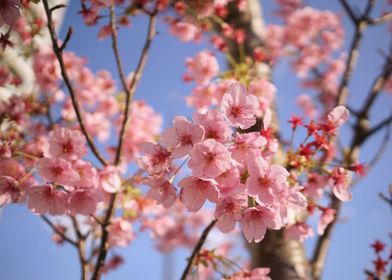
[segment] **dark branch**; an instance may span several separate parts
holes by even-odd
[[[59,49],[61,50],[59,51],[63,51],[66,48],[67,44],[69,41],[72,35],[73,31],[72,27],[69,27],[67,31],[66,36],[63,43],[62,44]]]
[[[189,274],[191,270],[195,259],[198,255],[203,245],[207,238],[209,233],[214,226],[217,220],[214,219],[204,230],[202,233],[198,242],[194,248],[194,249],[191,255],[188,259],[187,265],[184,270],[180,279],[181,280],[186,280],[188,275]]]
[[[124,117],[121,128],[115,158],[115,166],[119,163],[121,159],[121,155],[124,139],[125,141],[125,132],[127,128],[128,124],[130,120],[130,109],[132,100],[136,90],[136,88],[141,78],[145,65],[147,61],[148,54],[152,41],[155,36],[156,32],[155,26],[156,24],[156,19],[157,9],[156,7],[152,13],[151,12],[149,23],[148,30],[146,38],[138,64],[131,81],[129,91],[124,78],[122,82],[126,95]],[[114,12],[111,7],[111,13],[112,29],[115,28],[115,19]],[[117,48],[118,47],[114,48],[115,44],[115,37],[111,37],[113,38],[113,47],[115,51],[117,61],[118,52]],[[117,62],[119,72],[122,70],[121,62],[119,65]]]
[[[41,217],[45,223],[51,227],[53,231],[61,237],[65,241],[76,247],[78,246],[78,243],[65,235],[65,233],[60,230],[51,222],[49,218],[44,215],[41,215]]]
[[[63,50],[59,47],[58,42],[57,35],[54,26],[51,11],[49,7],[48,0],[43,0],[44,7],[47,18],[47,24],[52,42],[53,50],[56,56],[60,66],[62,76],[65,83],[67,87],[71,98],[72,104],[76,114],[81,130],[85,137],[89,146],[93,153],[101,163],[103,165],[107,165],[106,161],[101,155],[94,143],[93,140],[88,132],[83,120],[81,112],[81,109],[77,100],[75,92],[70,79],[66,70],[65,65],[63,58]]]
[[[357,24],[358,20],[356,15],[354,13],[352,9],[349,4],[348,4],[346,0],[340,0],[340,2],[346,12],[347,13],[354,24]]]

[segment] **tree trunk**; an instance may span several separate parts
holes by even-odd
[[[252,267],[267,267],[271,268],[270,277],[275,280],[311,279],[310,269],[303,244],[299,242],[285,239],[283,235],[283,230],[277,231],[272,230],[267,232],[264,240],[259,243],[252,243],[247,246],[250,252]],[[244,47],[247,55],[252,55],[255,47],[263,47],[265,35],[265,26],[262,14],[262,8],[259,0],[248,0],[246,9],[239,11],[234,3],[230,3],[229,14],[227,20],[231,26],[244,30],[246,35],[245,43]],[[264,63],[259,63],[253,70],[255,77],[261,77],[270,79],[270,66]],[[238,61],[240,51],[236,42],[229,42],[229,49],[231,56]],[[278,127],[277,118],[274,118],[274,125],[277,130]],[[256,125],[253,129],[260,130]]]

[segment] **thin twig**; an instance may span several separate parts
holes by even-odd
[[[83,120],[80,107],[78,102],[76,96],[72,83],[67,73],[63,57],[63,50],[59,47],[58,42],[57,35],[54,26],[53,22],[52,15],[48,2],[48,0],[42,0],[47,18],[47,24],[52,42],[53,50],[56,56],[60,66],[61,74],[69,92],[74,110],[75,110],[76,116],[80,126],[81,130],[85,137],[89,146],[93,153],[101,163],[103,165],[107,165],[106,159],[104,159],[95,145],[92,138],[88,132]]]
[[[77,242],[66,236],[65,233],[60,230],[51,222],[49,218],[44,215],[41,215],[41,217],[45,223],[51,227],[53,231],[57,234],[65,241],[76,247],[78,246]]]
[[[119,163],[121,159],[121,155],[124,139],[125,141],[125,132],[127,128],[130,121],[130,117],[131,103],[133,99],[137,86],[141,78],[145,65],[147,61],[148,54],[152,41],[155,36],[156,32],[156,27],[155,29],[156,22],[157,6],[150,16],[147,35],[141,54],[139,61],[131,81],[130,86],[128,91],[126,86],[125,78],[121,78],[126,96],[125,106],[124,117],[121,128],[115,158],[115,166]],[[121,61],[116,57],[119,56],[118,51],[116,39],[116,31],[114,9],[112,5],[110,10],[111,14],[113,46],[114,52],[115,50],[116,60]],[[118,66],[120,77],[123,76],[121,62]]]
[[[388,12],[390,13],[387,13],[377,18],[371,19],[369,20],[369,24],[371,25],[375,25],[384,23],[390,21],[392,21],[392,12]]]
[[[209,233],[214,226],[217,220],[214,219],[203,231],[201,236],[200,237],[198,242],[194,248],[192,253],[190,257],[188,259],[187,265],[184,270],[180,279],[181,280],[185,280],[190,272],[193,265],[195,259],[198,255],[203,245],[207,238]]]
[[[346,0],[340,0],[341,5],[342,5],[346,12],[349,16],[355,25],[358,21],[357,17],[354,13],[352,9],[349,4],[348,4]]]
[[[366,137],[367,138],[373,135],[386,126],[390,126],[392,122],[392,115],[391,115],[385,119],[378,124],[376,125],[367,132]]]

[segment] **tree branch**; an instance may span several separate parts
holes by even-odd
[[[47,24],[49,31],[52,43],[53,50],[56,56],[60,66],[61,72],[62,77],[68,89],[71,98],[72,104],[76,114],[81,130],[84,135],[91,150],[96,157],[101,163],[103,165],[107,165],[106,159],[104,159],[95,145],[92,138],[88,132],[83,120],[81,112],[81,109],[77,100],[75,92],[70,79],[66,70],[65,65],[63,58],[63,49],[58,45],[58,41],[56,32],[54,26],[52,17],[52,13],[47,0],[42,0],[47,18]]]
[[[76,247],[78,246],[77,242],[66,236],[64,232],[60,231],[50,220],[49,218],[44,215],[41,215],[41,217],[46,224],[57,234],[65,241]]]
[[[392,12],[388,12],[390,13],[387,13],[377,18],[371,19],[369,20],[369,24],[371,25],[375,25],[384,23],[390,21],[392,21]]]
[[[114,5],[112,4],[110,9],[112,32],[113,49],[116,57],[117,65],[120,76],[126,96],[126,101],[125,106],[124,116],[118,142],[117,149],[115,157],[115,166],[120,162],[123,143],[125,139],[125,132],[127,128],[128,124],[130,120],[130,106],[134,96],[136,89],[141,77],[144,70],[145,65],[147,61],[148,53],[150,47],[153,39],[156,33],[156,15],[158,11],[156,6],[153,12],[149,15],[150,19],[149,20],[148,30],[146,38],[137,67],[132,78],[131,83],[129,89],[128,89],[123,72],[122,67],[121,61],[119,55],[117,44],[117,35],[115,18]]]
[[[353,23],[356,24],[358,23],[358,20],[352,9],[349,4],[348,4],[346,0],[340,0],[340,2],[346,12],[349,16]]]
[[[198,255],[209,233],[214,226],[217,221],[217,220],[214,219],[203,231],[198,242],[194,248],[194,249],[191,255],[188,259],[187,265],[184,270],[180,279],[181,280],[186,280],[187,277],[191,270],[193,263],[195,259]]]

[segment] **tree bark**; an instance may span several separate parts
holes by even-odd
[[[267,231],[264,240],[259,243],[250,243],[247,247],[250,253],[252,267],[268,267],[272,270],[269,275],[273,280],[284,280],[311,279],[310,267],[305,252],[304,245],[299,242],[285,239],[283,235],[283,230],[275,231]],[[246,37],[244,44],[244,48],[247,55],[252,55],[255,48],[259,47],[263,48],[266,31],[262,13],[262,7],[259,0],[247,0],[247,6],[243,11],[239,11],[235,4],[230,4],[227,22],[236,29],[239,28],[245,31]],[[270,74],[271,70],[269,65],[265,63],[258,63],[252,71],[256,77],[260,77],[270,79]],[[240,51],[237,43],[233,42],[229,42],[229,51],[232,57],[238,61]],[[277,130],[278,127],[277,118],[275,118],[274,125]],[[256,126],[252,129],[259,130],[260,128]]]

